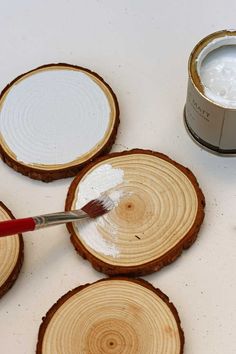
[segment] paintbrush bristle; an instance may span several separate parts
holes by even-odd
[[[107,195],[103,195],[98,198],[93,200],[92,200],[89,202],[83,207],[82,206],[82,210],[88,214],[90,218],[95,218],[99,216],[101,216],[113,209],[115,205],[111,198]]]

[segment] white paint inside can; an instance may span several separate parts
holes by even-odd
[[[224,107],[236,109],[236,36],[225,36],[213,40],[205,47],[203,49],[197,59],[197,71],[204,89],[204,95],[217,104]]]

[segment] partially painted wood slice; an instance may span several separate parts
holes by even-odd
[[[17,277],[21,268],[22,263],[23,259],[23,240],[22,235],[15,235],[7,237],[0,237],[0,298],[10,289]],[[8,208],[0,201],[0,221],[8,220],[14,218],[12,214]]]
[[[50,354],[54,353],[67,354],[170,354],[178,354],[183,353],[184,337],[178,314],[174,306],[164,294],[158,289],[153,288],[150,284],[142,280],[134,280],[126,278],[111,278],[88,285],[78,287],[65,295],[49,310],[40,327],[38,339],[37,354]]]
[[[32,178],[47,181],[75,175],[86,163],[102,153],[109,151],[115,138],[119,121],[119,110],[117,100],[111,88],[101,77],[87,69],[66,64],[50,64],[35,69],[18,77],[3,90],[0,96],[0,147],[3,160],[15,170]]]
[[[67,225],[73,243],[77,251],[85,258],[89,260],[96,269],[108,274],[129,274],[138,275],[150,273],[159,269],[175,260],[181,253],[183,249],[188,248],[195,240],[204,217],[204,197],[193,174],[189,170],[162,154],[150,151],[135,149],[135,150],[111,154],[105,157],[98,159],[85,168],[74,180],[69,189],[66,202],[66,210],[76,209],[105,192],[113,199],[116,207],[105,215],[94,220],[85,220]]]

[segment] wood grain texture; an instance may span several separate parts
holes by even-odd
[[[64,295],[53,305],[44,318],[39,330],[36,354],[49,354],[53,353],[68,354],[148,354],[183,354],[184,336],[177,310],[166,295],[143,279],[116,278],[104,279],[97,282],[80,286]]]
[[[110,275],[126,274],[138,276],[150,273],[158,270],[174,261],[181,254],[183,250],[189,248],[196,239],[204,217],[205,198],[195,177],[189,169],[179,164],[163,154],[147,150],[135,149],[134,150],[111,154],[95,160],[75,177],[68,191],[65,209],[70,210],[75,207],[80,185],[92,171],[103,164],[110,164],[115,168],[124,169],[124,182],[117,188],[128,194],[114,210],[103,217],[95,226],[104,242],[117,248],[116,256],[102,254],[90,245],[83,236],[79,224],[67,224],[68,231],[71,235],[71,240],[77,252],[90,262],[95,269]]]
[[[11,288],[17,278],[21,268],[23,262],[24,250],[23,238],[21,234],[12,236],[0,238],[0,298]],[[9,209],[0,201],[0,220],[6,220],[13,219],[14,217]]]
[[[47,166],[48,165],[33,164],[29,164],[18,161],[14,154],[14,151],[10,151],[4,140],[4,136],[0,136],[0,154],[2,159],[5,163],[16,171],[33,179],[49,182],[55,180],[74,176],[89,162],[95,158],[109,152],[115,140],[119,123],[119,105],[115,94],[111,88],[103,79],[103,78],[96,73],[86,68],[65,63],[58,63],[56,64],[51,64],[43,65],[19,76],[4,88],[0,95],[0,105],[1,105],[12,86],[31,75],[38,72],[45,70],[61,68],[80,71],[87,74],[91,77],[106,90],[109,96],[109,101],[112,107],[113,112],[111,117],[112,123],[112,129],[105,134],[103,142],[98,144],[93,150],[92,153],[88,152],[85,157],[76,159],[76,160],[66,164],[59,164]]]

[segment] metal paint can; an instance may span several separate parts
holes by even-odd
[[[215,102],[207,97],[204,92],[204,87],[201,81],[198,68],[204,58],[212,51],[222,46],[229,45],[236,45],[236,30],[223,30],[209,35],[200,41],[194,48],[190,55],[188,66],[189,78],[188,82],[187,97],[184,113],[184,120],[186,128],[192,138],[203,147],[209,151],[223,155],[236,155],[236,108],[229,108]]]

